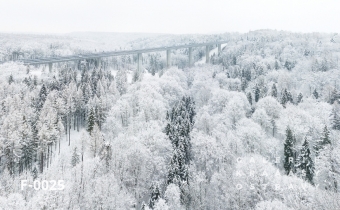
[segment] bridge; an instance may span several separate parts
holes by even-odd
[[[193,66],[193,61],[192,48],[197,47],[206,47],[206,63],[210,63],[209,48],[210,46],[217,45],[218,47],[218,53],[222,52],[221,51],[221,44],[227,43],[227,41],[218,41],[214,42],[206,43],[191,44],[174,46],[153,48],[134,50],[114,51],[98,53],[94,53],[75,55],[66,56],[50,57],[39,58],[29,59],[21,59],[13,60],[21,62],[25,65],[33,65],[48,64],[50,72],[52,69],[53,63],[56,63],[73,61],[77,62],[81,60],[92,59],[97,60],[96,65],[99,65],[101,58],[125,55],[137,54],[137,70],[140,71],[142,66],[141,62],[143,53],[162,51],[166,51],[166,58],[167,68],[171,67],[170,66],[171,56],[171,50],[177,49],[188,48],[189,50],[189,56],[188,58],[189,62],[189,66]]]

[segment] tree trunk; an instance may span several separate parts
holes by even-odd
[[[60,146],[61,140],[60,142],[61,138],[59,138],[59,155],[60,153]]]
[[[47,165],[47,169],[49,166],[49,158],[50,148],[48,144],[47,148],[48,147],[47,159],[46,163]]]
[[[40,168],[41,174],[43,171],[44,157],[44,154],[45,153],[41,152],[41,161]]]

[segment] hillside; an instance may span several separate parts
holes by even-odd
[[[75,54],[81,51],[108,50],[114,46],[124,49],[134,49],[221,40],[228,40],[221,53],[217,53],[216,46],[211,46],[211,64],[204,64],[205,49],[193,49],[195,66],[188,67],[188,49],[172,50],[172,67],[165,69],[165,53],[155,53],[143,54],[143,73],[136,72],[136,55],[124,56],[102,59],[100,68],[96,68],[93,62],[89,60],[89,70],[82,64],[67,63],[55,65],[51,73],[45,66],[30,66],[29,70],[19,63],[9,62],[0,65],[0,209],[177,209],[340,209],[338,184],[340,180],[340,68],[339,64],[340,42],[338,35],[314,33],[308,34],[269,30],[260,30],[242,34],[232,33],[212,35],[131,34],[113,42],[120,35],[81,33],[69,34],[65,37],[21,35],[26,38],[16,40],[0,34],[0,50],[6,59],[27,39],[27,46],[18,49],[30,56]],[[32,185],[48,181],[48,190],[35,186],[22,188],[22,179]],[[60,190],[51,190],[52,182],[63,180],[65,187]]]

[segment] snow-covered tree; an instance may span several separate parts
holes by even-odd
[[[301,103],[303,99],[303,97],[302,93],[299,93],[297,100],[297,104]]]
[[[286,133],[286,137],[284,145],[284,168],[287,175],[291,173],[292,171],[293,173],[295,172],[295,168],[294,166],[295,162],[294,157],[294,151],[293,149],[295,140],[294,142],[294,139],[293,134],[290,128],[288,127],[287,126]]]
[[[312,159],[308,140],[306,136],[305,139],[302,145],[299,156],[298,158],[296,167],[299,169],[300,169],[302,178],[308,181],[309,183],[314,184],[313,177],[314,177],[315,169],[314,163]]]
[[[90,108],[90,110],[87,121],[87,130],[89,133],[90,134],[91,134],[94,128],[95,122],[95,117],[93,108]]]
[[[78,150],[77,152],[77,147],[74,147],[73,153],[72,156],[71,165],[74,167],[80,162],[79,157]]]
[[[275,83],[274,83],[272,87],[272,89],[271,96],[275,98],[277,98],[277,89]]]
[[[254,92],[255,97],[253,98],[255,98],[255,102],[258,102],[260,98],[260,90],[257,84],[255,88],[255,94]]]
[[[152,209],[154,209],[155,205],[160,198],[160,193],[159,184],[157,183],[152,183],[151,187],[150,188],[150,194],[149,207]]]
[[[99,128],[99,126],[95,123],[93,127],[93,129],[90,135],[89,142],[90,149],[93,154],[94,158],[95,157],[99,154],[103,147],[104,143],[104,138],[102,133]]]
[[[247,98],[250,104],[251,106],[252,104],[252,97],[251,92],[248,92],[247,94]]]

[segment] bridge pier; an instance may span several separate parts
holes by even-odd
[[[170,63],[171,55],[171,51],[169,50],[166,51],[167,57],[167,68],[169,68],[171,64]]]
[[[87,59],[85,60],[86,64],[86,70],[90,70],[90,60]]]
[[[96,65],[95,65],[97,69],[99,69],[101,64],[101,58],[97,58],[95,62]]]
[[[50,72],[52,72],[53,63],[48,63],[49,71]]]
[[[189,66],[190,68],[193,64],[192,50],[192,47],[189,47]]]
[[[142,62],[142,55],[143,54],[139,53],[137,55],[137,71],[140,72],[141,72]]]
[[[210,63],[210,56],[209,45],[207,45],[206,48],[206,63]]]
[[[77,70],[79,70],[79,60],[75,60],[74,63],[76,71]]]
[[[220,54],[221,50],[221,44],[218,44],[218,54]]]

